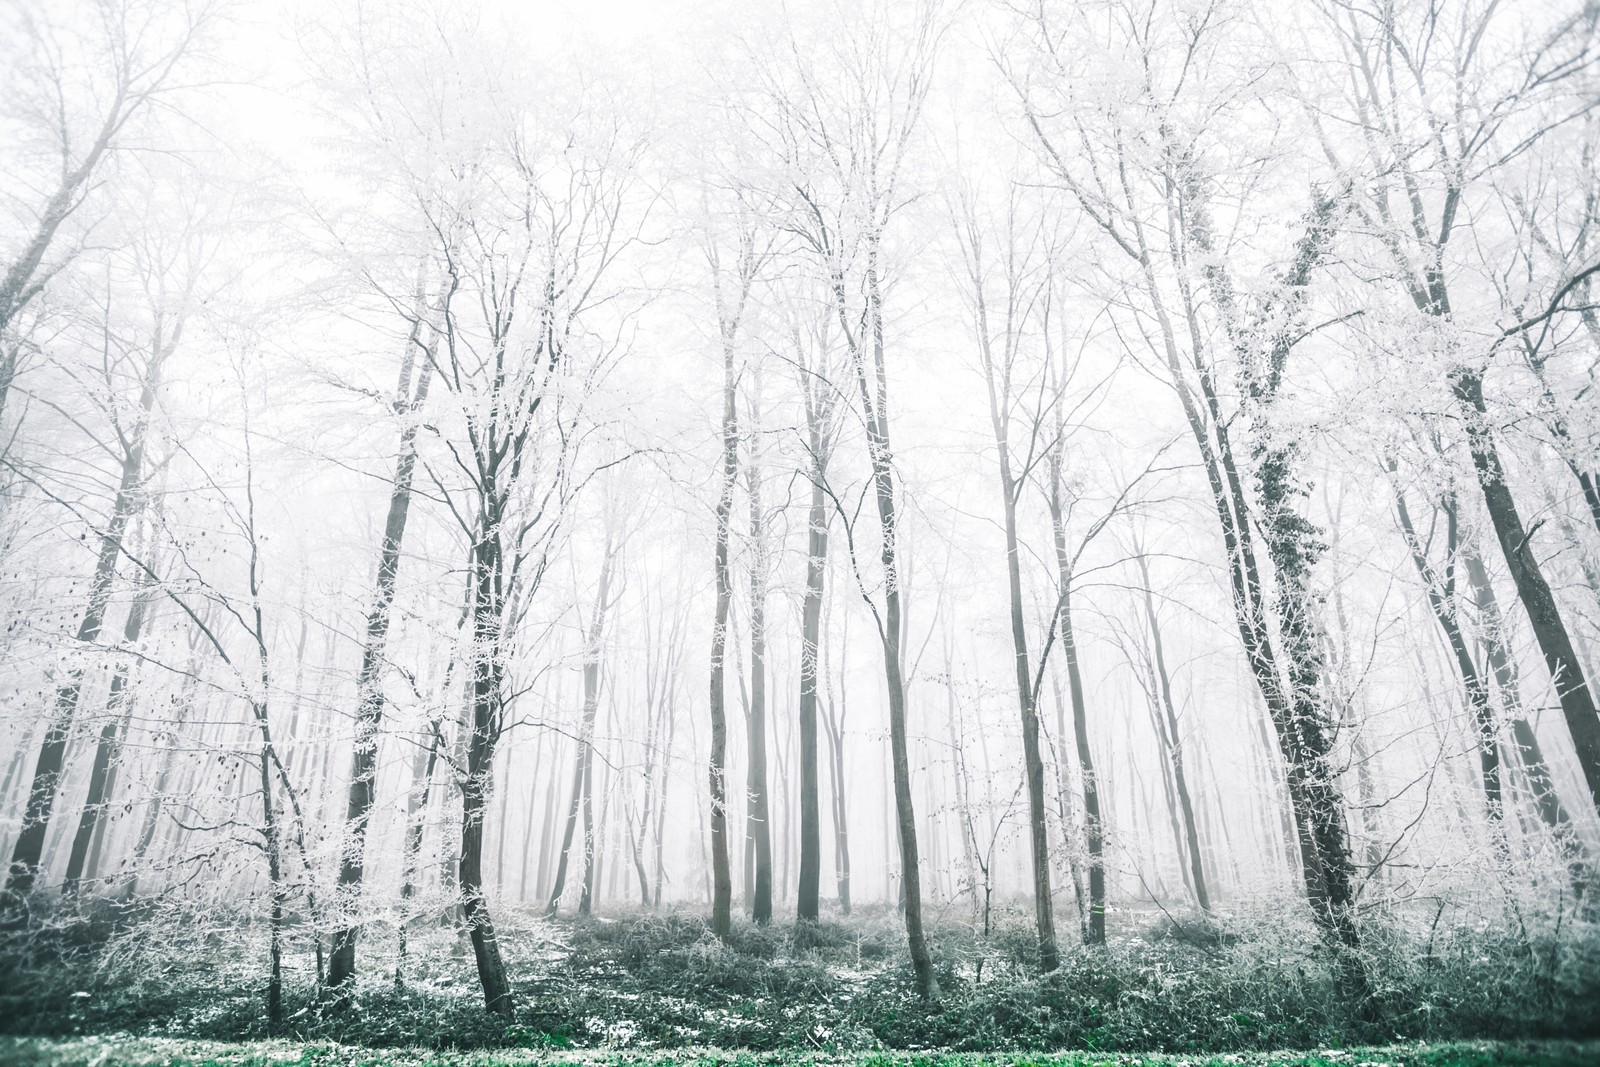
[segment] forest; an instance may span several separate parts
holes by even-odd
[[[0,1062],[24,1064],[1071,1064],[1566,1065],[1600,1061],[1600,0],[0,0]]]

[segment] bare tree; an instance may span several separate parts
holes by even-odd
[[[419,362],[417,351],[430,342],[420,291],[402,358],[392,411],[405,421],[401,433],[378,564],[374,601],[368,616],[361,665],[357,681],[356,735],[352,751],[345,820],[347,838],[342,847],[339,877],[340,897],[335,899],[341,925],[333,932],[326,986],[337,991],[353,981],[356,972],[355,951],[359,928],[353,920],[364,875],[367,828],[373,804],[378,735],[384,704],[382,684],[385,654],[417,459],[416,440],[419,427],[414,414],[425,406],[434,368],[434,357],[426,352]]]
[[[13,336],[20,315],[76,256],[82,244],[61,248],[62,229],[92,194],[106,161],[123,147],[134,121],[183,87],[178,75],[199,50],[211,23],[216,21],[215,5],[115,0],[87,13],[90,26],[81,43],[93,56],[77,57],[62,45],[70,36],[48,23],[37,9],[21,13],[14,24],[17,31],[16,82],[7,86],[7,95],[54,162],[43,202],[25,207],[30,218],[22,245],[0,264],[0,412],[4,413],[22,349]],[[74,99],[79,64],[91,66],[98,99],[88,102]]]

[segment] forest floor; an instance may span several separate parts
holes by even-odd
[[[0,1063],[93,1063],[612,1064],[785,1063],[915,1065],[1221,1064],[1444,1065],[1600,1063],[1600,924],[1567,916],[1566,922],[1507,924],[1482,916],[1441,917],[1433,911],[1412,925],[1399,913],[1363,929],[1366,996],[1352,997],[1338,965],[1295,906],[1265,904],[1206,919],[1118,910],[1103,948],[1064,945],[1061,969],[1040,975],[1029,913],[1020,906],[999,912],[989,933],[946,912],[929,929],[942,995],[930,1004],[912,989],[899,915],[889,907],[825,921],[798,940],[793,924],[736,924],[731,945],[716,940],[698,911],[648,912],[554,921],[506,908],[499,930],[517,1005],[510,1021],[484,1011],[470,952],[450,924],[413,925],[402,965],[394,926],[374,921],[362,935],[358,983],[351,1001],[335,1007],[318,994],[315,939],[309,927],[291,927],[285,962],[284,1020],[274,1026],[264,1011],[266,936],[258,922],[193,910],[55,920],[28,941],[0,946]]]
[[[1212,1055],[1087,1053],[1037,1054],[861,1054],[853,1057],[812,1053],[742,1053],[699,1048],[669,1053],[630,1053],[606,1050],[583,1052],[530,1049],[453,1052],[419,1049],[371,1049],[333,1044],[310,1044],[282,1039],[245,1042],[223,1042],[120,1036],[66,1039],[0,1038],[0,1062],[11,1067],[503,1067],[809,1067],[1590,1067],[1600,1063],[1600,1042],[1561,1041],[1416,1043],[1304,1051],[1261,1051]]]

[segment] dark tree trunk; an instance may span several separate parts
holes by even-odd
[[[110,797],[115,765],[129,713],[124,708],[129,666],[124,662],[119,662],[111,682],[106,711],[107,719],[101,730],[91,771],[89,789],[72,844],[63,887],[63,892],[70,895],[78,892],[91,842],[101,827]],[[139,639],[153,594],[147,587],[140,592],[131,606],[124,626],[123,643],[132,647]]]
[[[732,885],[726,798],[726,751],[727,747],[726,670],[727,633],[732,599],[730,560],[731,515],[738,470],[737,374],[731,324],[722,323],[724,367],[724,406],[722,423],[722,464],[719,495],[716,510],[716,540],[714,558],[716,597],[710,656],[709,706],[711,725],[709,772],[710,824],[709,830],[712,858],[712,928],[716,936],[727,941],[731,935]]]
[[[1060,433],[1049,457],[1049,503],[1058,582],[1057,619],[1072,708],[1074,741],[1082,781],[1086,843],[1088,856],[1089,910],[1083,938],[1085,944],[1102,946],[1105,942],[1105,879],[1102,855],[1104,834],[1099,797],[1099,785],[1089,741],[1085,697],[1071,607],[1073,565],[1068,551],[1065,520],[1065,503],[1062,498],[1063,475]]]
[[[871,356],[857,348],[853,356],[867,434],[873,489],[879,519],[881,564],[884,576],[884,609],[879,623],[887,686],[891,760],[897,830],[901,863],[901,893],[909,951],[919,995],[928,1000],[938,998],[938,987],[923,927],[921,881],[917,830],[911,788],[902,657],[902,594],[898,552],[898,511],[889,428],[882,309],[876,270],[876,246],[869,251],[867,290]]]
[[[1571,831],[1570,819],[1556,789],[1532,726],[1521,713],[1517,673],[1504,639],[1504,622],[1490,577],[1474,543],[1469,539],[1463,547],[1462,557],[1479,615],[1486,657],[1498,691],[1501,710],[1510,723],[1519,758],[1538,814],[1574,859],[1579,847]]]
[[[472,945],[486,1007],[490,1011],[508,1018],[512,1012],[513,1000],[483,888],[481,871],[485,807],[492,785],[494,749],[500,734],[505,664],[502,632],[504,610],[503,561],[501,550],[501,513],[495,504],[497,486],[483,485],[485,506],[473,555],[474,598],[472,607],[473,645],[469,733],[467,738],[466,773],[461,782],[462,802],[461,845],[458,880],[462,920]]]
[[[267,999],[269,1024],[275,1028],[283,1022],[282,950],[285,901],[286,894],[283,884],[282,859],[279,830],[273,797],[270,740],[266,734],[265,709],[258,706],[256,713],[261,725],[263,743],[259,758],[259,776],[263,809],[263,833],[267,857],[270,891],[269,940],[269,973]]]
[[[748,859],[753,861],[751,909],[753,921],[763,926],[771,922],[773,908],[771,809],[768,778],[766,674],[766,574],[767,560],[766,527],[760,488],[761,472],[759,454],[761,431],[759,416],[759,376],[755,376],[752,386],[749,433],[750,455],[745,472],[749,499],[752,554],[750,564],[750,695],[747,736],[747,797],[750,832]]]
[[[1453,494],[1447,496],[1444,503],[1448,527],[1445,572],[1441,576],[1427,559],[1425,547],[1418,536],[1401,487],[1396,480],[1393,487],[1398,521],[1434,616],[1445,635],[1462,681],[1475,727],[1485,805],[1498,843],[1504,845],[1499,825],[1503,815],[1502,777],[1497,726],[1487,687],[1478,670],[1459,622],[1455,598],[1456,512]],[[1398,464],[1392,457],[1386,464],[1392,478],[1397,476]]]
[[[1452,393],[1463,409],[1469,446],[1490,519],[1556,689],[1593,806],[1600,812],[1600,716],[1557,604],[1530,543],[1531,531],[1526,530],[1506,481],[1483,395],[1481,373],[1460,367],[1451,376]]]
[[[1016,507],[1020,489],[1013,476],[1003,418],[995,396],[991,373],[991,413],[996,433],[999,456],[1014,667],[1021,721],[1025,776],[1029,802],[1030,853],[1040,969],[1048,973],[1059,965],[1059,950],[1055,934],[1045,791],[1045,773],[1041,752],[1036,686],[1029,657],[1020,570]]]
[[[569,801],[554,879],[547,902],[546,917],[553,917],[557,914],[560,900],[564,892],[572,845],[575,835],[585,791],[585,782],[587,770],[587,756],[590,750],[593,722],[586,717],[582,726],[574,758],[571,795]],[[588,706],[586,701],[585,706],[586,715]]]
[[[427,801],[436,766],[440,743],[439,720],[435,719],[430,725],[426,751],[419,747],[413,761],[412,783],[407,799],[407,820],[401,860],[402,872],[401,900],[402,909],[398,925],[398,956],[394,977],[396,989],[402,988],[408,948],[408,934],[412,918],[407,909],[416,892],[419,873],[419,860],[426,824]]]
[[[802,645],[798,718],[800,758],[800,849],[797,901],[797,921],[814,923],[819,917],[821,863],[818,746],[818,686],[821,619],[825,586],[830,512],[823,484],[826,473],[815,459],[808,519],[806,581],[802,611]],[[810,440],[812,456],[819,457],[821,449],[819,435],[813,427]]]
[[[142,385],[136,422],[128,433],[118,488],[106,527],[101,532],[99,550],[86,608],[75,638],[80,651],[95,645],[102,629],[128,522],[143,506],[143,463],[148,425],[160,387],[163,362],[180,340],[181,323],[168,336],[158,318]],[[84,666],[74,659],[67,669],[65,681],[58,687],[37,760],[19,833],[15,842],[0,908],[0,914],[11,911],[10,921],[21,920],[26,896],[32,891],[39,872],[46,835],[64,767],[67,744],[80,697]]]
[[[401,557],[401,549],[408,518],[416,456],[417,423],[408,417],[402,432],[377,571],[375,598],[367,620],[365,643],[357,681],[357,711],[345,815],[345,831],[335,903],[339,925],[333,933],[326,987],[335,991],[353,980],[356,972],[355,951],[359,932],[358,915],[364,869],[367,828],[373,804],[378,735],[384,705],[383,678],[386,644]],[[414,355],[423,328],[420,313],[412,326],[402,364],[394,408],[399,415],[410,416],[425,403],[432,374],[433,358],[424,358],[413,397],[411,380]]]

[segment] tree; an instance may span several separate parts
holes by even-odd
[[[1046,433],[1050,415],[1044,403],[1048,365],[1027,366],[1023,349],[1030,344],[1029,331],[1054,286],[1046,244],[1050,219],[1024,216],[1017,187],[1008,188],[998,221],[979,218],[976,192],[962,190],[955,224],[962,257],[962,273],[988,398],[989,418],[995,444],[1002,508],[1011,633],[1029,809],[1030,854],[1040,967],[1048,973],[1060,964],[1054,923],[1050,852],[1038,704],[1049,647],[1044,648],[1036,676],[1030,661],[1019,546],[1018,508],[1034,467],[1050,454]],[[1041,399],[1030,411],[1024,406],[1030,393]],[[993,308],[989,288],[998,284]],[[1014,426],[1017,430],[1016,453],[1012,443]],[[995,249],[989,251],[991,225]]]
[[[1505,25],[1497,4],[1481,2],[1463,12],[1460,35],[1452,37],[1415,5],[1359,4],[1326,9],[1343,53],[1345,107],[1365,133],[1360,145],[1342,146],[1317,122],[1318,141],[1331,164],[1342,174],[1362,177],[1353,206],[1381,250],[1392,279],[1414,308],[1428,342],[1443,363],[1442,377],[1460,419],[1461,430],[1495,534],[1545,660],[1594,805],[1600,811],[1600,714],[1562,612],[1532,545],[1533,530],[1523,521],[1502,456],[1486,383],[1496,349],[1565,310],[1565,298],[1582,284],[1579,277],[1558,278],[1538,314],[1502,327],[1486,347],[1464,334],[1452,299],[1453,267],[1446,255],[1480,184],[1589,104],[1564,97],[1566,83],[1593,62],[1595,9],[1525,27],[1515,50],[1488,49],[1485,40]]]
[[[740,335],[764,252],[758,247],[753,218],[736,199],[731,226],[736,243],[732,268],[724,270],[717,234],[708,232],[703,243],[710,272],[722,369],[721,462],[716,517],[714,564],[716,599],[711,641],[709,706],[711,725],[709,772],[710,834],[712,857],[712,930],[725,941],[731,936],[732,885],[726,807],[726,676],[727,632],[732,601],[730,550],[733,499],[738,477],[738,385],[743,366],[738,357]]]
[[[1264,292],[1241,297],[1209,220],[1218,182],[1204,167],[1205,148],[1220,132],[1189,120],[1187,108],[1233,96],[1237,69],[1220,61],[1221,22],[1214,7],[1195,20],[1152,7],[1150,19],[1124,19],[1114,6],[1107,18],[1058,19],[1043,8],[1024,22],[1035,67],[1008,73],[1048,170],[1128,266],[1142,305],[1134,322],[1176,392],[1201,461],[1221,531],[1238,631],[1247,662],[1268,706],[1287,771],[1308,896],[1317,922],[1332,942],[1349,949],[1359,941],[1352,913],[1355,885],[1334,755],[1335,725],[1322,699],[1322,663],[1317,641],[1317,596],[1310,582],[1320,545],[1317,529],[1298,510],[1307,488],[1296,464],[1298,442],[1275,431],[1272,416],[1288,355],[1305,334],[1300,324],[1309,277],[1326,253],[1341,199],[1314,189],[1295,248]],[[1079,98],[1075,63],[1089,46],[1097,48],[1125,92],[1102,103]],[[1235,359],[1250,452],[1241,463],[1219,389],[1219,360],[1225,355]],[[1273,571],[1270,589],[1254,543],[1257,521]],[[1219,321],[1208,325],[1202,300],[1208,298]]]
[[[182,88],[178,74],[198,56],[211,24],[217,20],[215,5],[116,0],[73,13],[84,20],[77,26],[48,24],[35,12],[18,12],[13,28],[19,52],[13,70],[18,79],[5,92],[29,130],[42,180],[37,187],[50,189],[42,203],[26,205],[25,241],[0,262],[0,412],[4,413],[22,349],[13,336],[21,314],[74,259],[82,246],[60,248],[63,226],[84,207],[110,157],[120,151],[134,122]],[[74,98],[74,89],[86,73],[97,98],[89,103]]]
[[[181,341],[193,294],[194,244],[180,240],[175,249],[158,240],[145,245],[133,264],[148,305],[149,322],[140,324],[144,331],[123,336],[114,330],[108,305],[100,330],[107,353],[115,353],[116,371],[108,367],[108,378],[130,376],[137,387],[137,401],[129,407],[113,393],[107,397],[107,413],[115,439],[114,455],[118,467],[117,484],[105,523],[95,527],[98,550],[87,601],[75,635],[75,647],[80,650],[56,688],[44,736],[35,765],[21,828],[13,847],[5,885],[3,908],[15,921],[38,876],[45,840],[65,764],[67,744],[82,692],[85,666],[81,657],[97,644],[107,616],[128,525],[145,506],[146,453],[163,381],[163,368]],[[192,271],[171,293],[169,275],[175,265],[186,260]],[[11,470],[21,473],[20,468],[6,460]]]
[[[810,487],[807,523],[805,584],[801,612],[800,692],[798,705],[800,800],[800,851],[797,896],[797,923],[815,922],[819,916],[821,865],[821,840],[818,732],[819,679],[824,675],[821,648],[832,511],[828,497],[829,464],[838,439],[837,400],[831,356],[830,314],[825,302],[816,310],[809,299],[796,312],[792,330],[793,359],[804,413],[804,475]],[[829,732],[837,833],[836,860],[841,908],[849,914],[847,832],[844,828],[842,754],[831,712],[826,716]]]
[[[844,344],[866,440],[878,529],[881,606],[863,583],[860,591],[874,621],[882,651],[888,691],[891,760],[907,937],[919,994],[935,999],[938,990],[922,924],[920,872],[907,736],[903,658],[903,593],[898,543],[900,502],[891,442],[884,314],[884,244],[889,225],[904,204],[903,169],[926,96],[941,30],[934,11],[924,7],[914,12],[906,40],[896,40],[893,25],[879,14],[853,19],[824,42],[807,42],[808,56],[826,55],[831,75],[822,78],[806,64],[776,76],[794,78],[792,85],[777,81],[769,91],[781,117],[792,206],[788,225],[828,278],[833,312]],[[846,526],[847,544],[859,585],[863,573],[853,527]],[[802,44],[791,37],[790,51],[798,57]],[[836,510],[843,510],[837,492],[830,494]]]
[[[750,512],[750,537],[751,555],[749,568],[750,622],[750,692],[747,722],[748,818],[753,855],[753,884],[752,919],[761,926],[770,923],[772,915],[772,877],[771,808],[767,769],[767,636],[766,607],[770,549],[768,544],[767,521],[761,491],[762,469],[761,376],[759,359],[747,365],[747,423],[748,457],[745,470]]]
[[[495,754],[512,697],[508,683],[517,623],[536,595],[566,528],[572,502],[587,480],[579,466],[584,441],[585,400],[618,350],[617,342],[584,329],[585,317],[609,295],[600,283],[629,243],[629,190],[636,147],[615,126],[575,127],[544,142],[532,140],[528,114],[464,167],[493,170],[496,183],[467,183],[421,205],[433,234],[442,284],[435,375],[452,405],[439,431],[445,454],[426,467],[466,540],[471,589],[464,757],[459,777],[462,805],[459,886],[463,923],[471,941],[487,1008],[509,1015],[512,999],[482,881],[483,827]]]
[[[356,909],[363,876],[368,823],[373,805],[378,735],[384,704],[382,682],[385,653],[405,531],[409,515],[417,456],[416,439],[419,427],[413,415],[425,406],[436,359],[425,347],[431,343],[420,291],[402,358],[392,410],[405,421],[401,433],[378,564],[374,601],[368,616],[357,690],[356,735],[352,751],[345,820],[347,837],[341,853],[339,887],[344,899],[336,899],[341,925],[334,931],[327,975],[327,988],[337,990],[354,980],[358,928],[349,916]]]

